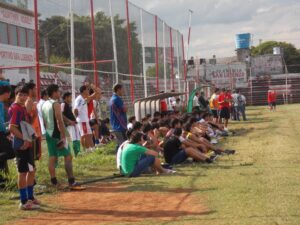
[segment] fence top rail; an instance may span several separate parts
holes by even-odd
[[[134,103],[145,101],[154,100],[162,100],[167,98],[179,96],[184,95],[186,94],[182,92],[169,92],[167,93],[163,93],[154,95],[144,98],[136,100]]]

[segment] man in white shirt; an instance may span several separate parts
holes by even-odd
[[[240,120],[239,115],[239,99],[240,97],[239,90],[234,90],[234,93],[232,94],[233,106],[233,120],[238,120],[238,121]]]
[[[193,100],[193,109],[195,107],[199,108],[200,104],[199,106],[199,96],[200,96],[199,92],[196,92],[194,97]]]
[[[42,107],[44,103],[48,100],[48,95],[46,90],[43,90],[41,93],[41,98],[38,103],[37,106],[38,116],[40,124],[42,135],[45,135],[46,133],[45,127],[42,115]]]
[[[74,114],[76,117],[76,119],[80,133],[81,137],[81,143],[84,148],[89,152],[94,150],[94,146],[93,139],[92,140],[93,135],[89,122],[88,106],[88,102],[92,100],[94,96],[89,96],[89,90],[87,86],[81,86],[80,89],[80,95],[75,99],[74,110]]]
[[[240,94],[239,103],[239,110],[241,113],[244,121],[248,120],[246,118],[245,107],[246,109],[246,99],[244,95],[242,94]]]

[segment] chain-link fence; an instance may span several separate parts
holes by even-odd
[[[157,16],[150,13],[125,0],[28,0],[26,5],[21,9],[17,9],[17,15],[21,17],[26,15],[30,23],[22,38],[24,23],[18,28],[11,27],[12,20],[7,22],[7,29],[11,29],[6,36],[11,39],[16,38],[16,40],[8,40],[6,44],[13,45],[18,51],[25,50],[24,57],[30,56],[30,60],[24,61],[16,59],[17,63],[4,62],[0,65],[6,77],[10,79],[12,84],[18,84],[23,78],[27,81],[32,80],[36,82],[39,91],[45,88],[52,83],[58,84],[63,91],[71,91],[77,95],[80,86],[87,82],[97,84],[103,91],[103,100],[107,102],[112,94],[112,85],[117,82],[124,84],[125,90],[124,100],[130,106],[135,100],[164,91],[184,91],[183,81],[185,77],[184,72],[183,38],[181,33],[168,25]],[[1,44],[5,35],[1,34]],[[7,11],[14,11],[8,7]],[[11,35],[14,31],[16,35]],[[26,43],[22,43],[24,39]]]

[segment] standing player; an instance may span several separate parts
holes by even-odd
[[[66,134],[65,127],[63,121],[63,117],[61,111],[61,107],[59,103],[60,95],[59,86],[55,84],[50,84],[47,88],[49,99],[43,105],[42,109],[43,119],[45,124],[46,132],[46,140],[48,148],[49,160],[49,171],[52,185],[58,187],[59,185],[56,176],[55,166],[58,159],[58,157],[64,157],[65,170],[67,174],[69,186],[71,190],[81,189],[75,181],[73,174],[72,157],[70,151],[66,138]]]
[[[41,98],[38,103],[37,106],[38,115],[40,124],[41,130],[42,135],[44,136],[46,132],[43,119],[42,116],[42,107],[44,103],[48,100],[48,95],[46,90],[43,90],[41,93]]]
[[[33,83],[27,83],[25,85],[29,91],[27,100],[26,101],[25,106],[29,116],[30,123],[34,129],[35,131],[36,139],[35,139],[33,147],[34,151],[34,159],[37,160],[41,158],[41,146],[42,136],[39,118],[38,115],[37,106],[37,102],[35,101],[36,95],[36,85]]]
[[[15,151],[16,155],[16,159],[18,172],[18,185],[20,196],[20,209],[25,210],[31,210],[40,208],[40,202],[34,198],[34,191],[35,169],[34,154],[32,146],[32,142],[23,139],[23,136],[21,128],[21,121],[29,122],[29,119],[27,111],[25,107],[25,103],[28,97],[29,90],[27,86],[18,86],[15,91],[15,101],[10,107],[8,112],[10,120],[9,123],[9,129],[13,137],[13,147]]]
[[[270,111],[276,111],[276,97],[277,99],[276,92],[273,90],[268,90],[268,103]]]
[[[224,88],[223,88],[218,100],[219,102],[219,108],[220,112],[219,121],[220,124],[223,123],[223,118],[224,120],[224,130],[227,131],[228,131],[228,121],[230,117],[230,102],[232,101],[232,97],[229,90],[227,90]]]
[[[218,99],[219,97],[219,90],[220,92],[219,88],[216,88],[213,95],[211,96],[210,101],[210,107],[214,118],[214,122],[217,123],[218,123],[219,111],[218,113],[219,105]]]
[[[88,109],[88,103],[93,99],[96,94],[95,90],[94,89],[94,94],[90,96],[88,87],[85,85],[80,87],[80,95],[75,99],[74,110],[74,114],[76,118],[78,125],[81,137],[81,142],[82,146],[86,149],[87,152],[91,152],[95,150],[93,140],[93,135],[92,130],[90,126],[90,121]]]
[[[79,154],[80,150],[80,134],[77,125],[76,119],[72,111],[72,95],[70,92],[66,92],[63,96],[63,103],[61,104],[61,108],[63,115],[64,123],[66,124],[68,132],[72,141],[72,144],[73,150],[75,157]]]
[[[116,84],[113,88],[114,93],[111,98],[110,101],[110,119],[111,127],[116,137],[117,141],[116,153],[117,153],[118,147],[126,140],[127,140],[126,134],[127,128],[127,109],[122,99],[122,96],[124,96],[124,89],[122,85],[120,84]]]

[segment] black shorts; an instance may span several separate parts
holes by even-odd
[[[33,172],[35,168],[34,155],[34,153],[33,148],[29,148],[26,150],[17,150],[16,153],[16,161],[18,172],[21,173]]]
[[[276,102],[270,102],[269,105],[275,107],[276,107]]]
[[[229,119],[230,117],[230,113],[229,108],[223,108],[222,110],[221,108],[220,114],[220,118]]]
[[[212,114],[214,118],[218,118],[218,110],[211,110]]]

